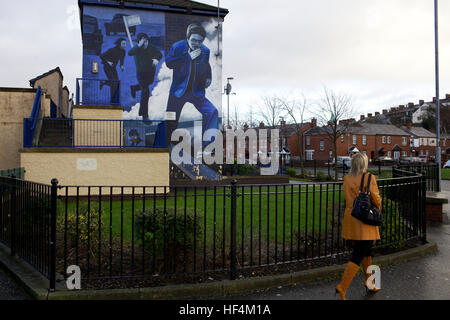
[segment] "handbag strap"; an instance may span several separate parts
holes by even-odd
[[[366,193],[368,195],[370,195],[370,186],[372,174],[370,173],[369,175],[367,188]]]
[[[370,193],[370,184],[372,175],[373,174],[369,173],[368,183],[366,193],[367,194],[369,195]],[[360,193],[363,193],[364,181],[365,175],[366,175],[365,173],[362,175],[360,189]]]
[[[364,183],[365,173],[362,174],[362,175],[360,187],[360,193],[363,193],[363,189]]]

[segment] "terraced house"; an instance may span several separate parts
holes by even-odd
[[[347,156],[350,150],[356,147],[363,153],[368,155],[370,162],[381,156],[388,156],[397,159],[411,155],[410,136],[407,132],[393,125],[362,123],[353,122],[346,128],[345,133],[338,138],[337,145],[337,150],[338,156]],[[327,161],[334,157],[333,148],[333,141],[331,137],[331,127],[314,127],[305,132],[305,160],[312,160]],[[344,122],[340,122],[340,126],[345,126]]]

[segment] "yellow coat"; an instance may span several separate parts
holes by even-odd
[[[379,227],[368,225],[351,216],[354,201],[359,193],[362,175],[356,177],[349,175],[344,177],[343,187],[346,206],[343,222],[342,233],[341,232],[342,238],[349,240],[380,240]],[[381,198],[379,194],[379,191],[375,176],[372,175],[370,187],[370,194],[371,200],[374,206],[381,210]],[[366,192],[368,179],[369,174],[366,174],[363,191]]]

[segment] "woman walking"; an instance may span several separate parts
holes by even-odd
[[[371,249],[374,242],[380,239],[379,227],[366,224],[355,218],[351,214],[355,198],[358,196],[363,174],[365,174],[363,192],[366,192],[368,182],[369,174],[367,174],[368,164],[368,159],[366,155],[359,153],[352,156],[350,174],[344,177],[344,182],[343,186],[346,205],[343,222],[342,237],[347,240],[351,241],[353,250],[351,259],[348,263],[345,270],[341,281],[336,288],[336,293],[339,293],[341,300],[345,300],[346,291],[351,282],[358,271],[362,263],[362,269],[365,275],[365,283],[366,289],[370,292],[376,292],[380,289],[369,289],[366,283],[370,275],[367,272],[367,268],[372,265]],[[376,180],[372,175],[370,185],[370,198],[374,206],[381,210],[381,200]]]

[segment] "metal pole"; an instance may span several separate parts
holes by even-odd
[[[13,258],[16,254],[17,234],[16,230],[17,224],[17,181],[14,172],[11,176],[12,182],[11,194],[10,221],[11,238],[10,243],[10,253]]]
[[[441,192],[441,160],[440,137],[440,109],[439,86],[439,54],[438,21],[438,0],[434,0],[435,8],[435,56],[436,78],[436,139],[437,137],[436,146],[436,155],[435,159],[438,167],[436,180],[437,192]]]
[[[57,197],[58,179],[52,179],[51,184],[51,200],[50,233],[50,259],[49,264],[50,262],[49,268],[50,292],[54,292],[56,283],[56,219],[57,201]]]
[[[230,260],[230,279],[235,281],[236,277],[236,215],[237,195],[236,188],[237,180],[234,179],[231,183],[231,224],[230,228],[231,233]]]

